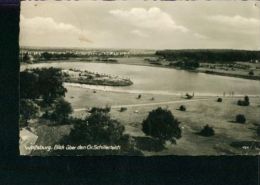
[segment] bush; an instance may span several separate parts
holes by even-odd
[[[246,121],[246,119],[244,115],[243,114],[239,114],[237,115],[236,116],[236,122],[241,123],[245,123]]]
[[[181,130],[179,126],[180,122],[176,119],[174,117],[171,112],[171,111],[163,109],[160,107],[155,110],[152,110],[149,114],[147,118],[143,121],[142,125],[142,129],[144,133],[148,135],[156,138],[163,142],[167,140],[172,141],[170,142],[175,142],[175,139],[179,139],[181,136]]]
[[[217,101],[218,102],[222,102],[222,98],[218,98]]]
[[[244,99],[245,102],[249,102],[249,97],[247,96],[245,96]]]
[[[248,101],[244,101],[243,106],[249,106],[250,104],[250,102]]]
[[[111,108],[112,107],[107,106],[103,108],[101,107],[95,107],[91,108],[90,112],[89,110],[90,113],[101,112],[107,113],[110,112]]]
[[[243,101],[242,100],[238,100],[237,105],[242,106],[243,105]]]
[[[125,107],[121,107],[120,110],[120,112],[123,112],[127,110],[127,108]]]
[[[250,70],[248,74],[251,76],[255,75],[254,74],[254,71],[252,69],[251,72]]]
[[[246,95],[244,99],[245,100],[238,100],[237,105],[242,106],[249,106],[250,104],[249,99]]]
[[[207,126],[204,126],[202,130],[200,131],[200,135],[208,137],[211,136],[215,135],[215,132],[212,126],[211,128],[209,125],[205,125]]]
[[[179,107],[180,112],[181,111],[186,111],[186,106],[182,105]]]

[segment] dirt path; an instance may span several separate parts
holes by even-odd
[[[147,103],[135,104],[119,105],[113,105],[112,104],[111,109],[117,109],[123,107],[129,108],[130,107],[135,107],[146,106],[161,105],[165,105],[177,103],[187,103],[199,101],[206,101],[211,99],[209,98],[199,98],[201,99],[186,100],[188,99],[183,100],[179,100],[163,102]],[[73,112],[83,111],[88,109],[86,108],[78,108],[73,110],[75,111]]]

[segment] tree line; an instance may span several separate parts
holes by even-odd
[[[172,61],[176,61],[186,59],[201,62],[208,62],[212,63],[219,62],[226,63],[238,61],[251,61],[260,60],[260,51],[250,50],[237,50],[207,49],[191,49],[189,50],[164,50],[156,51],[155,55],[162,57],[167,60]]]

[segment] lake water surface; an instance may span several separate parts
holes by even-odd
[[[122,77],[129,78],[135,83],[131,86],[123,87],[110,87],[87,85],[80,86],[86,88],[106,90],[111,91],[141,93],[170,94],[182,94],[187,92],[190,93],[194,92],[198,94],[207,95],[223,95],[224,91],[227,96],[230,92],[234,92],[237,95],[260,95],[260,81],[243,79],[239,78],[212,75],[201,73],[190,72],[183,70],[170,69],[166,68],[145,66],[121,64],[90,63],[84,62],[69,62],[65,62],[43,63],[27,65],[27,67],[58,67],[63,69],[76,68],[74,69],[86,70],[99,73],[103,73]],[[66,84],[70,86],[74,84]]]

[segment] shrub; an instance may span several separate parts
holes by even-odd
[[[111,108],[112,107],[107,106],[105,107],[95,107],[91,108],[90,112],[89,110],[90,113],[101,112],[107,113],[110,112]]]
[[[123,112],[127,110],[127,108],[125,107],[121,107],[120,110],[120,112]]]
[[[180,112],[181,111],[186,111],[186,106],[182,105],[179,107]]]
[[[245,102],[249,102],[249,97],[247,96],[245,96],[244,99]]]
[[[242,100],[238,100],[237,105],[238,105],[242,106],[243,105],[243,101]]]
[[[237,104],[240,106],[249,106],[250,105],[249,98],[250,97],[246,96],[245,95],[244,100],[238,100]]]
[[[179,126],[180,122],[176,119],[174,117],[171,112],[171,111],[163,109],[160,107],[156,109],[151,111],[148,116],[143,122],[142,125],[142,129],[144,133],[148,135],[156,138],[163,142],[167,140],[172,141],[170,142],[175,142],[175,139],[179,139],[181,136],[181,130]]]
[[[246,119],[244,115],[243,114],[239,114],[237,115],[236,116],[236,122],[241,123],[245,123],[246,121]]]
[[[202,130],[200,131],[200,135],[208,137],[211,136],[215,135],[215,132],[212,126],[211,128],[209,125],[205,125],[207,126],[204,126]]]
[[[248,101],[244,101],[243,104],[243,106],[249,106],[250,104],[250,102]]]
[[[218,98],[217,101],[218,102],[222,102],[222,98]]]
[[[254,71],[252,69],[251,72],[250,70],[248,74],[251,76],[255,75],[254,74]]]

